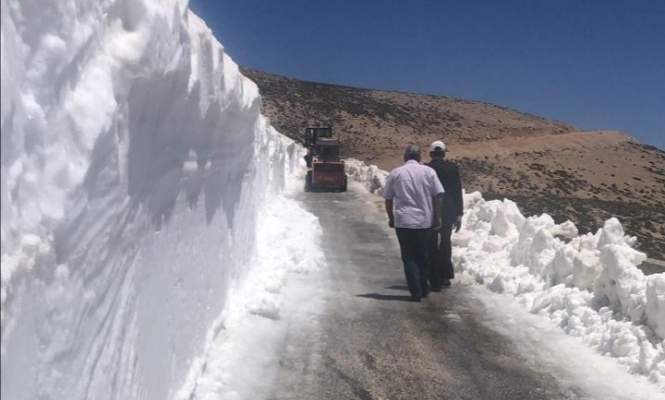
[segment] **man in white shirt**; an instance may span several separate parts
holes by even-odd
[[[427,282],[427,252],[431,229],[438,229],[441,224],[441,202],[440,198],[444,190],[434,170],[419,163],[420,159],[420,150],[418,146],[410,145],[405,149],[404,158],[405,163],[401,166],[392,170],[386,180],[383,194],[390,227],[395,227],[398,239],[407,282],[413,301],[419,301],[429,293]]]

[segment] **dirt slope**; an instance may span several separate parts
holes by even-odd
[[[277,129],[298,140],[304,126],[332,125],[344,146],[343,155],[364,160],[388,170],[400,164],[402,150],[408,142],[426,146],[433,140],[442,139],[449,144],[449,157],[460,165],[466,190],[480,190],[491,198],[510,197],[529,214],[548,212],[558,221],[570,219],[577,224],[581,232],[595,231],[605,219],[616,215],[623,223],[628,233],[638,237],[640,248],[653,258],[665,258],[665,152],[654,147],[641,144],[626,134],[606,131],[578,132],[573,126],[499,106],[456,98],[364,89],[302,81],[245,69],[245,74],[257,83],[264,98],[263,110]]]

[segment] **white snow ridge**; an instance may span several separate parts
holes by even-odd
[[[453,236],[455,263],[461,273],[459,280],[483,284],[493,291],[511,295],[531,312],[550,318],[567,334],[580,337],[582,341],[602,353],[616,358],[632,372],[648,376],[651,381],[665,389],[665,353],[662,328],[665,317],[665,293],[662,289],[665,274],[657,274],[647,277],[636,267],[647,258],[644,254],[632,248],[635,239],[625,235],[621,224],[614,218],[608,220],[596,234],[577,235],[577,229],[570,221],[557,225],[548,214],[526,218],[520,212],[514,202],[507,200],[484,201],[479,192],[465,195],[465,212],[462,231]]]
[[[1,285],[2,339],[1,394],[3,399],[171,399],[184,384],[195,359],[205,350],[206,337],[227,306],[228,294],[250,277],[257,251],[257,221],[262,205],[281,192],[289,175],[298,169],[299,147],[276,132],[260,114],[260,99],[256,85],[243,76],[203,22],[188,10],[186,0],[71,0],[67,1],[1,0],[2,126],[1,209],[2,274]],[[304,247],[317,238],[314,233],[299,239]],[[278,312],[265,307],[256,313]]]

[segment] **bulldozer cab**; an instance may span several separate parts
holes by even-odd
[[[315,146],[316,149],[315,153],[321,161],[339,161],[340,157],[340,146],[337,140],[331,139],[320,139]]]
[[[310,127],[305,129],[304,141],[305,147],[312,147],[316,145],[320,139],[331,139],[333,136],[332,127]]]

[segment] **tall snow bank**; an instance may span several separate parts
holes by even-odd
[[[646,276],[636,267],[647,258],[644,254],[634,249],[635,238],[626,235],[620,222],[615,218],[610,219],[594,234],[579,235],[576,226],[569,221],[559,225],[548,215],[524,217],[514,202],[507,200],[485,201],[479,191],[464,195],[465,211],[461,231],[453,235],[453,257],[459,280],[467,284],[476,283],[483,284],[493,291],[507,294],[515,298],[532,313],[552,319],[565,333],[577,337],[603,354],[614,357],[631,372],[648,376],[650,380],[665,390],[665,273]],[[353,159],[347,172],[372,192],[381,194],[386,172]]]
[[[462,230],[453,236],[455,264],[460,273],[460,281],[481,283],[494,291],[511,295],[531,312],[550,318],[566,333],[575,336],[602,353],[616,358],[632,372],[645,375],[665,389],[665,351],[663,346],[665,314],[664,273],[646,277],[637,267],[647,256],[633,248],[635,238],[626,236],[619,221],[614,218],[610,219],[594,234],[578,235],[573,223],[556,224],[548,214],[525,218],[511,200],[484,201],[479,192],[465,195],[465,211]]]
[[[1,0],[1,202],[1,238],[2,398],[23,399],[133,398],[169,399],[182,384],[193,359],[202,349],[208,329],[226,305],[227,288],[245,275],[255,251],[257,215],[267,191],[281,191],[285,176],[295,167],[299,156],[296,146],[273,130],[259,113],[260,99],[256,86],[239,73],[238,68],[202,21],[188,10],[185,0],[126,0],[45,2],[40,0]]]

